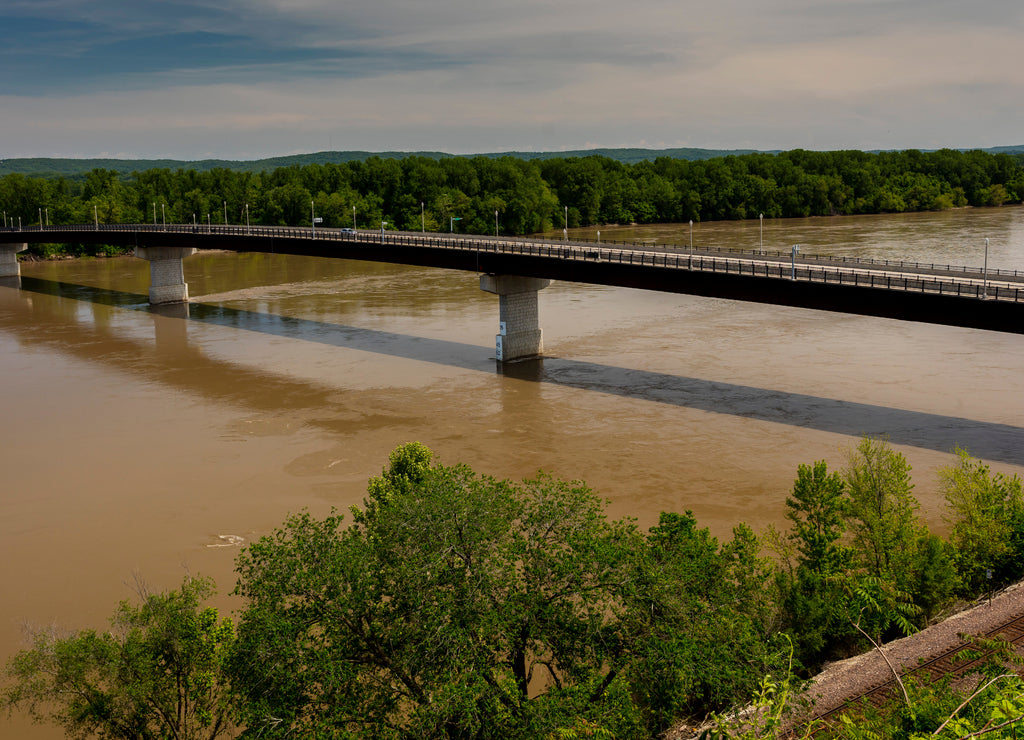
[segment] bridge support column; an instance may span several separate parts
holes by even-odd
[[[27,244],[0,244],[0,277],[20,277],[20,265],[18,261],[17,253],[27,250]]]
[[[195,253],[196,248],[158,247],[136,247],[135,256],[150,262],[150,278],[149,301],[151,305],[188,302],[188,287],[184,280],[183,265],[182,259]]]
[[[546,279],[501,275],[481,275],[480,280],[481,290],[499,295],[499,333],[496,337],[496,359],[502,363],[539,356],[543,352],[542,331],[539,325],[538,292],[549,285],[551,281]]]

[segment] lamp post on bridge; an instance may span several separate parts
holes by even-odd
[[[564,221],[563,236],[563,240],[567,242],[567,205],[564,208]]]
[[[248,236],[250,233],[249,210],[249,204],[245,202],[245,214],[247,234]]]
[[[224,225],[227,226],[228,224],[228,217],[227,204],[226,200],[223,201],[224,215]]]
[[[693,249],[693,221],[691,218],[689,221],[689,242],[690,252],[692,255]]]
[[[44,207],[45,223],[47,227],[49,227],[48,208],[49,207]]]
[[[353,216],[353,230],[357,230],[356,221],[356,207],[354,204],[352,208]]]
[[[157,225],[156,208],[156,204],[157,203],[153,202],[153,222],[155,227]]]
[[[795,259],[796,255],[799,251],[799,245],[792,245],[791,268],[791,280],[795,280]]]
[[[166,225],[165,204],[161,202],[161,216],[162,220],[163,230],[166,231]]]
[[[451,217],[450,220],[450,233],[454,233],[453,226],[455,220],[462,220],[462,218],[460,217]]]
[[[987,275],[987,263],[989,242],[989,238],[985,238],[985,249],[983,273],[983,299],[987,299],[987,286],[988,282]]]
[[[425,202],[421,201],[421,233],[425,233],[425,216],[424,203]]]
[[[384,221],[381,221],[381,244],[385,243],[384,242],[384,232],[388,222]]]
[[[496,209],[494,213],[495,213],[495,235],[496,239],[499,236],[498,231],[498,210]]]
[[[763,222],[764,214],[762,213],[759,214],[760,225],[759,253],[762,255],[764,254],[763,245]]]

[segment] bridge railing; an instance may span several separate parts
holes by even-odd
[[[563,259],[657,267],[702,272],[713,272],[844,285],[1019,302],[1024,301],[1024,290],[984,280],[956,278],[943,280],[940,276],[918,275],[911,276],[892,272],[852,270],[831,266],[813,266],[747,259],[723,258],[699,254],[681,254],[648,252],[630,249],[611,249],[603,247],[578,247],[513,241],[507,244],[490,240],[440,239],[434,246],[445,248],[469,249]],[[414,246],[422,243],[422,239],[394,236],[384,243]]]
[[[322,227],[314,230],[309,227],[223,225],[198,223],[192,224],[131,224],[65,225],[57,226],[34,224],[19,229],[12,226],[0,229],[7,232],[28,231],[80,231],[84,229],[106,231],[135,231],[258,236],[272,236],[276,238],[306,238],[315,234],[315,238],[348,241],[360,241],[366,235],[377,235],[378,230],[346,231],[335,228]],[[702,246],[690,247],[672,244],[654,245],[648,243],[607,240],[596,242],[569,240],[549,243],[566,247],[607,248],[647,251],[665,250],[669,253],[692,254],[715,254],[745,256],[756,255],[763,258],[790,259],[789,252]],[[883,266],[888,268],[982,275],[982,268],[961,265],[930,263],[894,259],[801,253],[797,262],[843,263],[853,266]],[[384,232],[388,240],[400,235],[419,239],[452,240],[490,242],[493,238],[462,235],[455,237],[436,236],[413,232]],[[1024,277],[1024,270],[997,268],[989,268],[986,273],[991,276]],[[501,237],[500,242],[535,244],[540,240],[527,237]]]
[[[808,265],[734,258],[722,258],[706,255],[651,252],[629,249],[610,249],[606,247],[565,246],[555,243],[542,243],[513,240],[478,240],[462,238],[428,238],[432,247],[494,252],[593,262],[603,262],[703,272],[713,272],[844,285],[1019,302],[1024,301],[1024,290],[983,280],[956,277],[944,280],[939,276],[921,275],[910,276],[888,271],[869,271],[844,269],[840,267]],[[384,244],[399,246],[424,246],[424,237],[396,235],[387,236]]]
[[[862,257],[845,255],[822,255],[802,252],[798,257],[799,261],[832,262],[854,265],[880,266],[918,270],[982,274],[982,268],[962,265],[927,263],[895,259]],[[787,251],[764,250],[701,246],[689,247],[684,245],[666,244],[655,247],[649,244],[621,241],[603,240],[598,245],[619,245],[624,248],[645,249],[662,249],[682,252],[709,253],[728,255],[756,255],[768,258],[789,259],[791,254]],[[1024,277],[1024,270],[997,268],[990,268],[986,271],[991,275],[1014,277]]]
[[[655,267],[688,271],[721,273],[938,294],[1016,302],[1024,302],[1024,290],[984,279],[966,278],[951,273],[966,272],[968,268],[900,262],[909,269],[927,269],[948,275],[908,274],[891,271],[854,270],[833,265],[810,265],[792,262],[790,254],[767,254],[764,259],[746,257],[718,257],[706,252],[652,251],[636,247],[610,247],[603,243],[541,241],[519,238],[499,238],[401,232],[355,231],[325,228],[194,224],[107,224],[79,226],[38,226],[20,231],[71,232],[94,231],[117,232],[168,233],[256,237],[280,239],[315,239],[354,243],[368,247],[404,246],[414,248],[434,248],[533,256],[555,259]],[[1019,271],[988,270],[990,276],[1017,275]],[[750,255],[740,250],[723,250],[728,253]],[[897,263],[884,261],[890,268]]]

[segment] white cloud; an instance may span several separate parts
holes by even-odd
[[[1018,79],[1024,60],[1020,39],[1022,14],[1017,4],[989,1],[968,14],[961,2],[893,0],[723,0],[714,4],[640,0],[627,5],[585,0],[496,2],[385,0],[359,4],[322,0],[261,0],[197,3],[138,3],[126,19],[116,17],[124,3],[14,0],[15,12],[61,12],[71,19],[87,16],[122,33],[136,25],[180,30],[193,27],[264,38],[282,53],[259,60],[210,57],[204,61],[182,55],[179,64],[100,84],[92,95],[9,96],[0,100],[3,156],[90,156],[98,151],[131,151],[140,157],[249,157],[328,148],[386,150],[431,149],[459,152],[642,145],[773,148],[889,148],[1019,144],[1024,91]],[[316,55],[288,55],[288,48],[317,47]],[[160,11],[183,10],[163,20]]]

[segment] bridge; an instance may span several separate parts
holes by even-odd
[[[504,362],[536,356],[543,352],[537,295],[553,279],[766,303],[1024,334],[1024,271],[993,270],[876,260],[851,260],[790,253],[617,245],[607,243],[301,227],[134,224],[0,228],[0,277],[20,276],[17,254],[31,243],[93,243],[135,248],[135,256],[150,262],[150,304],[188,302],[182,259],[201,249],[288,254],[397,263],[477,272],[483,290],[499,295],[499,331],[496,337],[496,357]]]

